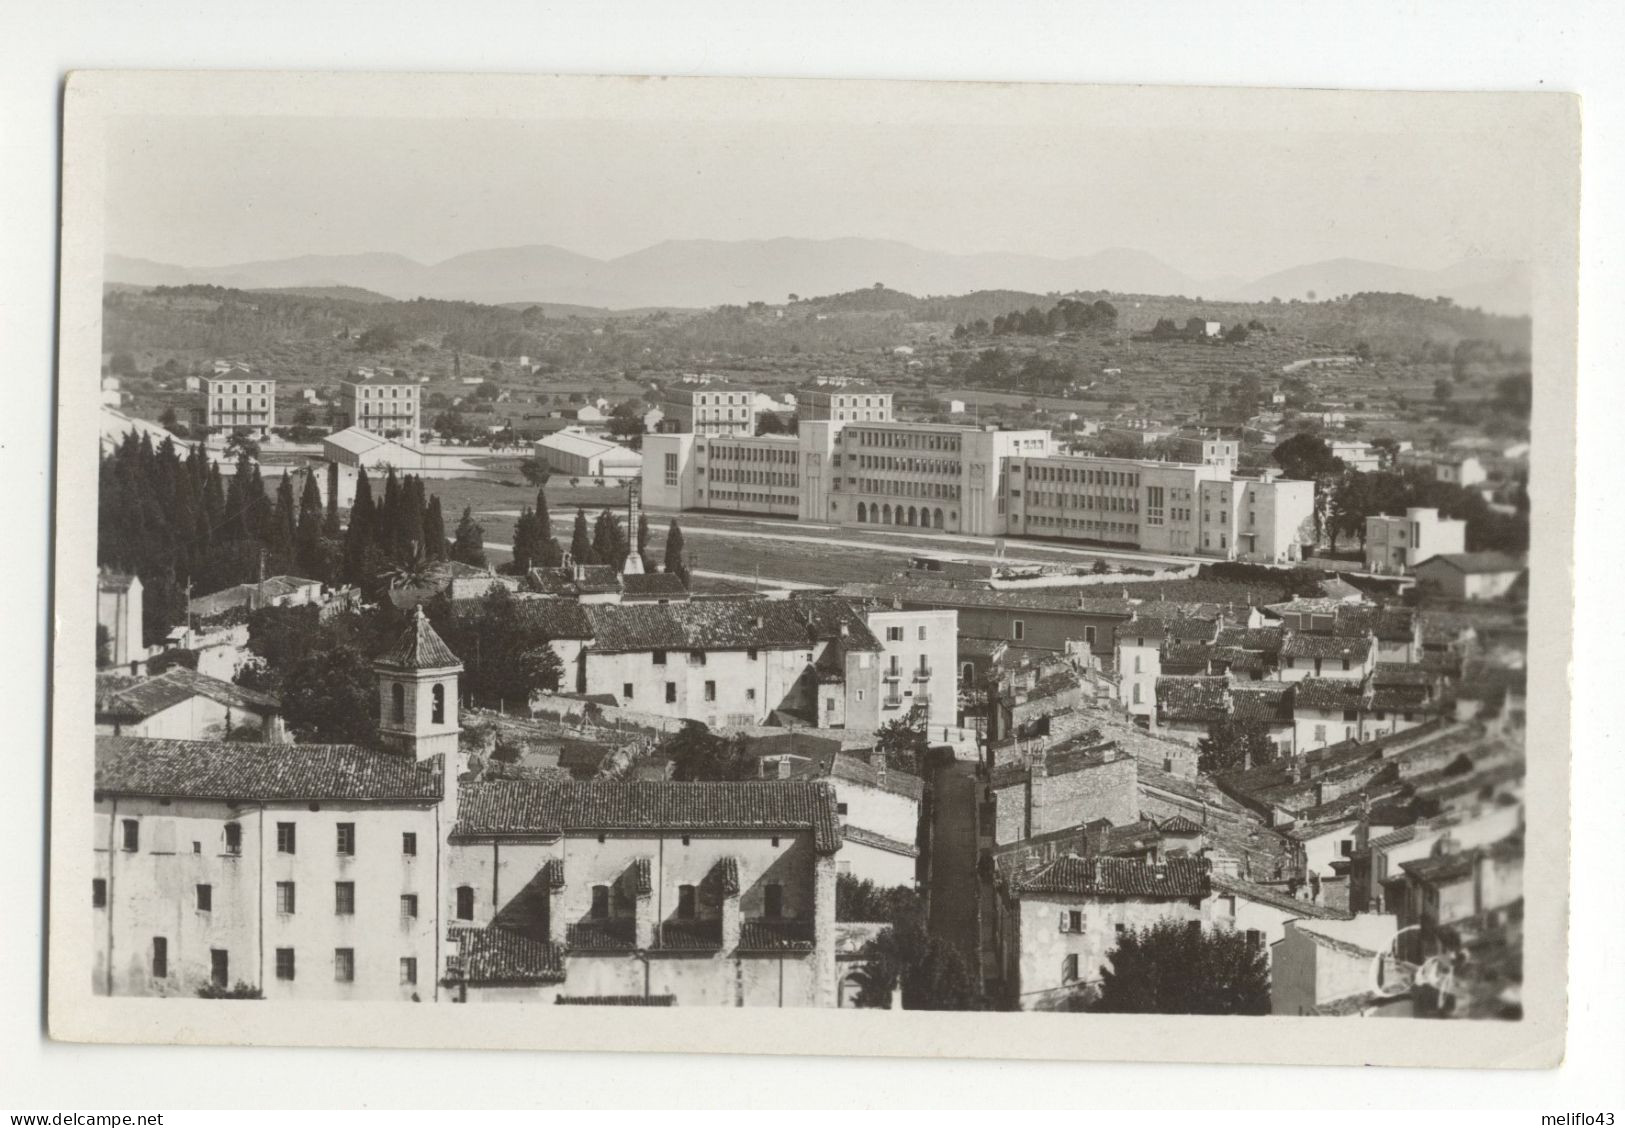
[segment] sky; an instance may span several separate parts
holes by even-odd
[[[1346,256],[1429,270],[1467,258],[1523,258],[1534,172],[1513,147],[1482,131],[1335,124],[1325,130],[1271,124],[1204,128],[1198,117],[1171,127],[1113,120],[1068,126],[1046,122],[817,120],[801,110],[776,120],[437,120],[342,117],[210,116],[118,118],[108,147],[108,251],[195,268],[314,254],[396,252],[429,264],[471,250],[541,243],[607,259],[671,239],[878,237],[951,253],[1016,252],[1062,258],[1119,246],[1145,251],[1194,276],[1250,278],[1309,262]]]

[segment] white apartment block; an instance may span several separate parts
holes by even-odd
[[[264,434],[275,425],[275,380],[247,376],[239,370],[238,374],[204,379],[205,407],[205,425],[212,429],[230,431],[240,427],[246,427]]]
[[[668,387],[659,396],[658,405],[662,413],[660,428],[664,433],[692,433],[698,435],[750,436],[754,434],[756,417],[755,394],[752,390],[721,385],[698,387]]]
[[[1365,562],[1368,571],[1378,573],[1410,573],[1417,564],[1437,555],[1461,554],[1465,551],[1466,521],[1442,518],[1436,508],[1411,507],[1401,516],[1371,516],[1366,519]]]
[[[807,392],[801,397],[802,419],[843,422],[878,422],[891,421],[893,417],[892,393],[880,391],[872,387],[849,386],[840,388],[817,388]]]
[[[421,386],[409,380],[380,375],[350,375],[341,382],[341,409],[347,426],[358,427],[377,435],[404,439],[415,444],[421,436]]]
[[[643,447],[643,500],[649,506],[677,509],[705,509],[796,516],[800,509],[799,447],[795,436],[765,435],[710,436],[687,433],[645,435]]]
[[[916,707],[924,709],[928,730],[957,724],[957,695],[955,671],[958,649],[956,610],[871,610],[864,614],[868,627],[883,648],[880,658],[881,722],[886,723]]]

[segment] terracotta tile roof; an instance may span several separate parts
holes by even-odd
[[[681,577],[673,573],[650,573],[646,574],[623,575],[620,580],[624,600],[672,598],[682,598],[688,596],[688,590],[684,585]]]
[[[566,945],[571,950],[594,951],[629,951],[636,947],[636,922],[629,918],[612,919],[589,919],[570,924],[566,928]]]
[[[655,944],[661,949],[679,951],[712,951],[722,949],[722,933],[720,920],[674,920],[660,921]]]
[[[1374,684],[1395,686],[1396,685],[1431,686],[1436,679],[1436,674],[1420,666],[1401,663],[1382,663],[1378,662],[1373,677]]]
[[[274,696],[249,689],[177,665],[156,676],[140,680],[121,679],[115,682],[98,677],[98,691],[106,684],[112,691],[98,694],[96,712],[107,717],[144,719],[198,695],[229,707],[263,714],[281,712],[281,701]]]
[[[447,981],[477,985],[510,985],[559,983],[565,980],[564,953],[559,946],[502,928],[478,928],[455,927],[451,929],[451,938],[457,950],[447,974]]]
[[[1091,738],[1091,734],[1085,733],[1077,737],[1042,749],[1046,772],[1049,777],[1058,777],[1094,768],[1123,759],[1133,759],[1128,753],[1122,751],[1116,741]],[[1032,773],[1028,763],[1023,760],[1010,760],[995,766],[990,777],[991,786],[996,790],[1008,787],[1025,785]]]
[[[845,841],[908,857],[918,857],[920,851],[916,845],[891,838],[849,823],[842,828]]]
[[[546,861],[543,866],[543,873],[545,882],[549,888],[557,890],[565,887],[565,873],[564,862],[562,858],[554,858]]]
[[[1224,719],[1228,715],[1230,702],[1228,678],[1198,676],[1194,677],[1158,677],[1156,684],[1156,698],[1159,717],[1173,722],[1210,723]]]
[[[675,1005],[675,995],[666,995],[633,995],[557,996],[554,1001],[558,1005],[671,1007]]]
[[[271,744],[100,736],[96,737],[96,788],[99,794],[230,800],[313,800],[404,801],[439,800],[441,793],[439,758],[418,763],[406,756],[349,745]]]
[[[1166,624],[1159,620],[1148,618],[1135,618],[1116,625],[1114,629],[1114,636],[1119,645],[1139,645],[1137,640],[1144,639],[1147,645],[1158,645],[1167,635]]]
[[[736,857],[730,855],[719,859],[713,868],[712,872],[721,893],[725,896],[737,895],[741,888],[738,862]]]
[[[727,649],[811,649],[816,641],[839,639],[848,648],[877,653],[883,648],[850,601],[833,598],[712,600],[671,603],[597,604],[585,608],[593,628],[592,650],[598,653]]]
[[[1271,722],[1292,720],[1291,695],[1291,683],[1270,683],[1243,683],[1231,685],[1230,692],[1232,715],[1238,719]]]
[[[1360,605],[1346,605],[1338,611],[1333,628],[1334,637],[1356,637],[1372,634],[1385,641],[1403,642],[1414,640],[1418,613],[1412,608],[1394,606]]]
[[[1161,664],[1165,667],[1177,667],[1198,669],[1205,673],[1209,662],[1214,655],[1215,648],[1206,642],[1180,641],[1165,641],[1161,649]]]
[[[841,840],[833,790],[827,783],[803,781],[692,782],[649,781],[625,782],[538,780],[493,780],[462,784],[455,836],[472,837],[519,835],[557,836],[568,833],[617,832],[681,833],[685,831],[812,832],[816,851],[828,854],[839,850]]]
[[[1081,597],[1073,593],[1039,589],[1025,590],[966,588],[917,584],[849,583],[838,589],[843,596],[889,601],[900,599],[905,606],[947,608],[988,608],[1128,618],[1132,604],[1125,598]]]
[[[1304,918],[1328,920],[1351,920],[1353,914],[1299,899],[1281,889],[1235,877],[1216,873],[1210,878],[1215,891],[1230,894],[1260,904],[1271,906]]]
[[[1176,815],[1166,819],[1159,828],[1164,833],[1182,835],[1198,834],[1202,832],[1202,828],[1192,820],[1182,815]]]
[[[1145,898],[1169,900],[1204,897],[1210,892],[1209,861],[1196,858],[1172,858],[1163,863],[1153,864],[1125,858],[1100,857],[1082,858],[1070,856],[1060,858],[1018,884],[1016,895],[1062,895],[1107,898]]]
[[[1353,679],[1325,678],[1307,678],[1292,683],[1294,709],[1312,710],[1323,712],[1339,712],[1359,709],[1363,696],[1360,682]]]
[[[1216,640],[1217,646],[1270,653],[1278,653],[1284,640],[1285,632],[1282,627],[1267,627],[1251,628],[1239,626],[1227,626],[1219,631]]]
[[[402,633],[395,644],[374,660],[375,665],[389,669],[407,671],[453,669],[461,669],[461,663],[435,631],[419,605],[413,613],[412,621]]]
[[[1346,658],[1355,663],[1363,663],[1369,655],[1373,644],[1369,636],[1350,638],[1300,632],[1290,632],[1283,644],[1281,652],[1283,658],[1312,658],[1331,659]]]
[[[741,922],[738,950],[746,952],[812,951],[815,946],[813,924],[809,921],[748,919]]]
[[[577,570],[569,567],[531,568],[526,577],[530,590],[540,594],[574,596],[584,594],[597,594],[622,591],[622,581],[618,568],[606,565],[586,565]]]
[[[1212,642],[1217,635],[1218,625],[1216,621],[1209,619],[1176,617],[1167,623],[1167,637],[1174,640],[1187,641]]]

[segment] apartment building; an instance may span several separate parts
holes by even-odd
[[[749,436],[754,434],[756,418],[755,393],[750,389],[720,384],[697,386],[674,386],[663,389],[658,396],[657,405],[663,414],[659,425],[661,433],[689,433],[697,435]]]
[[[269,999],[433,1000],[441,950],[434,925],[439,853],[436,814],[447,778],[438,761],[419,763],[407,756],[347,745],[268,744],[97,736],[93,887],[94,991],[103,995],[194,996],[204,989],[258,988]]]
[[[232,431],[240,427],[246,427],[263,435],[276,425],[275,401],[276,380],[254,377],[245,370],[237,369],[218,376],[204,378],[205,411],[204,424],[214,431]]]
[[[849,385],[842,387],[819,387],[806,391],[799,396],[800,414],[803,420],[847,422],[884,422],[892,420],[892,393],[882,391],[871,385]]]
[[[880,664],[880,722],[884,724],[914,709],[923,711],[928,729],[957,725],[957,695],[955,673],[958,649],[958,614],[952,610],[867,610],[863,615],[871,633],[881,643]]]
[[[728,1006],[834,1006],[836,856],[843,846],[834,792],[827,783],[807,781],[706,783],[495,780],[464,785],[451,838],[445,917],[453,944],[447,968],[448,987],[454,1002],[577,1002]]]
[[[412,443],[418,442],[421,434],[421,388],[417,382],[379,372],[365,374],[353,373],[341,380],[340,403],[344,426],[361,428],[366,431],[389,438],[400,438]]]

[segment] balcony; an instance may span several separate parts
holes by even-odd
[[[903,704],[903,698],[900,696],[888,696],[881,701],[882,707],[886,709],[895,709],[900,708]]]
[[[812,921],[773,919],[748,919],[742,922],[738,949],[743,952],[764,952],[811,951],[815,945],[814,927]]]
[[[889,682],[900,682],[903,672],[899,669],[888,669],[882,672],[882,679]]]
[[[657,947],[669,951],[716,951],[722,949],[722,929],[720,920],[668,920],[661,923],[657,940]]]
[[[634,920],[629,918],[586,920],[569,926],[566,931],[566,943],[569,948],[582,951],[630,951],[636,947],[636,925]]]
[[[930,667],[922,667],[914,671],[914,681],[919,682],[929,682],[934,674]]]

